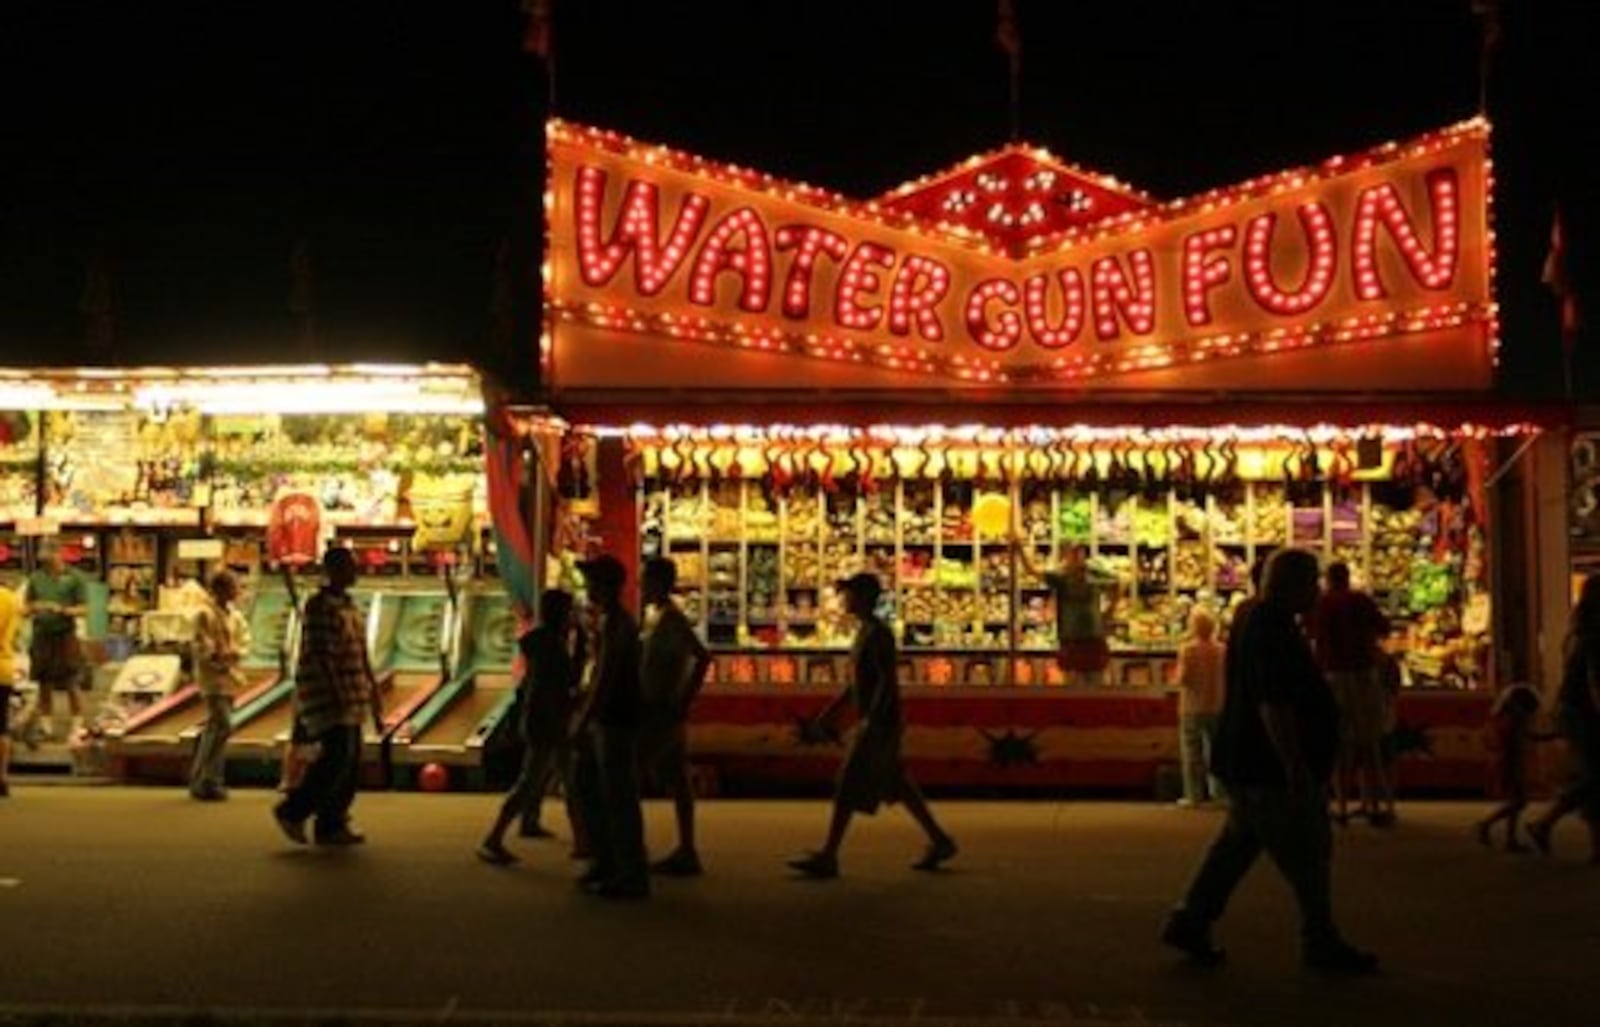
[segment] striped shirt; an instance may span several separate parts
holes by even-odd
[[[364,628],[357,604],[351,596],[324,587],[307,602],[296,676],[296,699],[300,718],[308,733],[316,735],[338,726],[360,726],[371,708],[371,681],[365,645]]]

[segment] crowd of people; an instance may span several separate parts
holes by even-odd
[[[1177,664],[1185,804],[1224,803],[1225,820],[1162,932],[1163,942],[1208,965],[1224,957],[1211,935],[1235,888],[1261,854],[1267,854],[1291,887],[1299,908],[1303,958],[1310,967],[1342,973],[1371,973],[1378,959],[1345,941],[1334,923],[1331,898],[1332,823],[1346,821],[1353,787],[1363,814],[1375,828],[1394,825],[1393,792],[1379,743],[1390,722],[1394,685],[1382,644],[1390,626],[1371,598],[1354,589],[1342,563],[1321,570],[1313,553],[1284,548],[1252,571],[1253,595],[1235,609],[1224,641],[1212,614],[1197,610]],[[601,898],[642,899],[650,895],[652,875],[702,874],[688,746],[688,721],[712,659],[673,597],[677,569],[669,558],[649,558],[642,568],[643,626],[623,604],[627,570],[615,557],[603,555],[581,562],[586,603],[561,590],[547,590],[519,643],[525,669],[518,693],[522,768],[476,853],[495,866],[517,862],[505,839],[514,823],[524,838],[549,837],[540,809],[552,775],[561,783],[576,858],[589,861],[577,884]],[[383,712],[357,604],[349,592],[358,571],[350,550],[331,546],[324,558],[325,583],[306,603],[294,681],[294,751],[312,754],[301,772],[286,773],[285,794],[272,813],[283,834],[298,845],[353,846],[366,840],[351,824],[364,722],[383,730]],[[1502,803],[1474,828],[1484,845],[1502,823],[1506,850],[1549,852],[1557,824],[1577,812],[1589,827],[1592,862],[1600,863],[1600,574],[1585,580],[1568,629],[1553,733],[1540,730],[1541,697],[1529,684],[1510,685],[1496,698],[1491,717]],[[881,581],[865,572],[834,583],[856,625],[846,688],[801,730],[807,741],[838,737],[835,720],[849,706],[856,718],[837,778],[831,818],[821,847],[788,862],[796,872],[819,879],[838,876],[841,845],[854,816],[898,802],[927,836],[916,870],[937,870],[957,855],[957,843],[936,819],[905,766],[896,637],[880,614]],[[41,689],[36,714],[50,730],[53,692],[66,691],[75,714],[83,658],[73,622],[86,605],[83,581],[47,546],[22,595],[0,588],[0,711],[10,710],[18,624],[32,618],[31,667]],[[192,763],[191,792],[200,801],[226,798],[223,755],[249,632],[237,607],[238,582],[224,570],[210,577],[207,603],[198,613],[192,663],[208,713]],[[1093,608],[1100,600],[1079,553],[1045,579],[1067,595],[1072,630],[1063,633],[1062,661],[1080,669],[1099,659]],[[1559,735],[1568,742],[1569,783],[1541,816],[1522,825],[1534,744]],[[640,796],[646,777],[672,798],[678,838],[670,853],[652,864],[647,858]],[[5,794],[10,725],[0,719],[0,797]]]
[[[520,771],[475,854],[486,863],[503,866],[518,861],[505,839],[514,823],[528,839],[552,835],[541,822],[542,801],[552,774],[562,785],[575,858],[589,862],[577,884],[599,897],[627,900],[649,897],[652,875],[697,876],[704,871],[695,838],[695,807],[688,748],[688,715],[711,666],[711,657],[674,599],[677,566],[666,557],[647,560],[642,569],[643,626],[622,603],[627,571],[618,559],[605,554],[580,563],[587,603],[579,612],[571,594],[555,588],[541,594],[536,624],[518,640],[524,666],[515,721],[523,748]],[[369,714],[380,728],[382,714],[359,619],[348,591],[356,572],[347,550],[335,548],[324,559],[326,583],[308,602],[295,676],[296,730],[317,755],[272,813],[282,833],[296,844],[355,845],[365,840],[349,821],[357,783],[361,725]],[[956,856],[957,844],[938,823],[902,761],[900,743],[903,729],[894,635],[877,613],[882,584],[868,573],[836,583],[857,623],[850,684],[806,729],[812,736],[833,736],[835,719],[848,704],[857,716],[838,782],[832,815],[822,847],[790,861],[792,869],[811,878],[837,877],[840,849],[852,818],[894,801],[903,805],[927,835],[927,847],[913,868],[934,871]],[[225,677],[244,650],[232,625],[229,582],[220,575],[213,582],[214,607],[202,638],[208,674]],[[678,841],[669,854],[651,864],[645,844],[640,791],[646,776],[673,799]],[[211,775],[211,745],[204,737],[195,759],[194,795],[214,798],[222,787]]]

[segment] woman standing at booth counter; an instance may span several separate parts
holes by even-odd
[[[1058,660],[1063,673],[1078,676],[1083,684],[1100,685],[1105,683],[1105,672],[1111,659],[1106,637],[1106,616],[1117,600],[1120,584],[1117,578],[1092,566],[1087,545],[1070,544],[1063,550],[1060,568],[1053,570],[1042,567],[1029,544],[1025,544],[1018,529],[1013,527],[1013,546],[1029,573],[1041,578],[1053,594],[1058,644]]]

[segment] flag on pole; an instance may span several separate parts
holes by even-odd
[[[523,10],[527,17],[524,34],[523,45],[524,51],[545,59],[550,58],[552,37],[552,14],[553,0],[523,0]]]
[[[996,40],[1000,48],[1010,56],[1014,61],[1021,56],[1021,37],[1017,20],[1014,0],[998,0]]]
[[[1544,264],[1541,281],[1548,286],[1556,296],[1560,305],[1560,324],[1563,345],[1569,348],[1575,343],[1581,322],[1578,298],[1572,287],[1568,270],[1566,229],[1562,212],[1558,205],[1553,216],[1550,247]]]
[[[1009,99],[1008,116],[1010,137],[1013,142],[1021,141],[1021,117],[1020,104],[1022,40],[1015,7],[1015,0],[998,0],[996,42],[1008,56],[1009,70]]]
[[[1559,304],[1560,334],[1563,353],[1563,366],[1568,392],[1571,387],[1571,364],[1576,341],[1582,326],[1580,304],[1569,277],[1567,231],[1562,210],[1558,204],[1553,215],[1550,244],[1540,280],[1554,292]]]
[[[1494,55],[1502,39],[1501,0],[1473,0],[1472,9],[1481,22],[1479,72],[1479,113],[1488,113],[1489,85]]]
[[[537,440],[525,438],[519,431],[506,408],[506,397],[501,389],[486,378],[484,382],[485,416],[485,454],[489,509],[495,546],[496,566],[502,582],[513,601],[528,611],[537,610],[537,579],[535,563],[540,548],[535,537],[535,504],[541,501],[537,481],[542,472],[537,459]],[[530,468],[526,452],[534,452],[534,463]]]

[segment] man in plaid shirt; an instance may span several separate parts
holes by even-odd
[[[356,794],[362,738],[360,729],[369,712],[376,732],[382,733],[382,710],[368,656],[359,608],[347,591],[356,579],[356,564],[350,549],[330,546],[324,558],[326,584],[306,603],[295,685],[296,716],[308,740],[318,744],[319,754],[300,782],[274,810],[275,821],[288,839],[303,845],[306,841],[305,820],[315,816],[314,838],[318,845],[355,845],[366,839],[349,827],[349,810]]]

